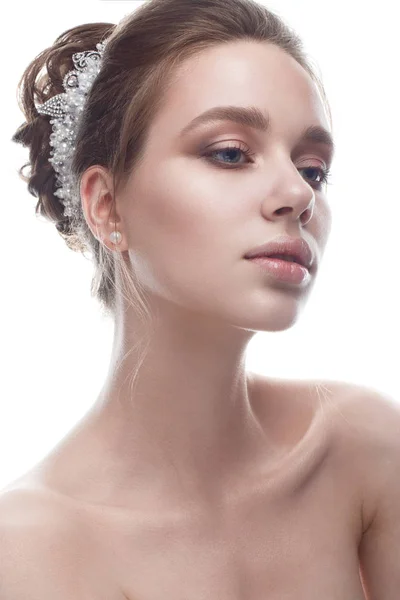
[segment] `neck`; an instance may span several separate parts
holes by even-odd
[[[178,313],[171,310],[154,328],[151,339],[133,385],[132,380],[140,358],[137,326],[116,327],[109,374],[94,409],[101,425],[102,439],[106,441],[107,457],[121,472],[121,481],[144,479],[143,486],[165,485],[168,490],[191,495],[215,494],[226,478],[249,465],[256,452],[265,446],[265,437],[251,405],[255,391],[254,376],[245,372],[245,349],[252,332],[209,321],[198,315],[188,315],[184,318],[182,310]]]

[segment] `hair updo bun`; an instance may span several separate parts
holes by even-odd
[[[84,251],[87,246],[74,227],[70,218],[64,216],[64,207],[61,201],[54,193],[56,189],[56,174],[49,159],[52,148],[49,141],[52,130],[49,116],[39,114],[35,106],[35,101],[40,104],[60,93],[64,93],[63,80],[65,74],[73,68],[72,59],[73,53],[83,51],[96,44],[111,33],[116,25],[104,23],[94,23],[73,28],[66,31],[57,38],[53,45],[40,53],[27,67],[18,85],[19,105],[25,116],[26,121],[18,128],[11,140],[29,148],[29,162],[22,166],[19,172],[20,176],[28,185],[29,193],[39,199],[36,206],[36,213],[55,223],[58,230],[70,248],[76,251]],[[27,175],[23,172],[28,166],[29,170]]]

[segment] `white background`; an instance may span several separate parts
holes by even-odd
[[[315,0],[276,0],[263,3],[283,17],[302,37],[307,51],[320,68],[333,113],[333,132],[337,147],[328,194],[333,213],[333,227],[314,290],[297,324],[286,332],[257,334],[248,347],[248,369],[269,375],[290,378],[324,378],[351,381],[376,388],[400,402],[399,365],[399,254],[400,204],[398,180],[399,168],[399,59],[396,2],[381,0],[378,6],[364,2],[322,2]],[[91,262],[67,248],[54,226],[33,216],[36,199],[28,193],[26,186],[18,177],[17,170],[28,158],[28,151],[10,140],[23,118],[16,101],[17,83],[28,63],[66,29],[88,22],[116,22],[143,2],[102,1],[60,4],[37,2],[7,4],[7,24],[2,31],[2,90],[0,147],[3,172],[1,203],[1,313],[0,489],[48,454],[94,402],[103,383],[111,351],[113,323],[101,317],[97,302],[90,297]]]

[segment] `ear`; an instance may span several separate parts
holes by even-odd
[[[82,207],[86,221],[94,237],[111,250],[115,251],[116,247],[110,239],[110,234],[116,230],[120,232],[122,236],[122,240],[117,247],[120,252],[128,249],[126,245],[127,241],[127,237],[121,229],[122,223],[117,211],[116,202],[113,196],[112,177],[109,171],[104,166],[96,165],[87,169],[83,174],[80,181],[80,194],[82,201]]]

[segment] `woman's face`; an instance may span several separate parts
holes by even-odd
[[[316,272],[330,232],[331,214],[320,170],[329,166],[332,159],[330,147],[318,142],[300,142],[301,135],[308,126],[317,125],[329,130],[329,124],[319,92],[311,78],[295,60],[277,47],[265,43],[240,41],[208,49],[182,64],[158,114],[151,125],[144,160],[131,175],[119,206],[132,264],[142,284],[156,302],[163,301],[220,319],[238,327],[254,330],[280,330],[291,325],[314,284]],[[316,257],[307,286],[279,283],[258,266],[244,258],[245,253],[281,235],[305,238]],[[268,131],[225,120],[203,123],[183,133],[194,118],[215,107],[228,105],[234,107],[254,107],[269,117]]]

